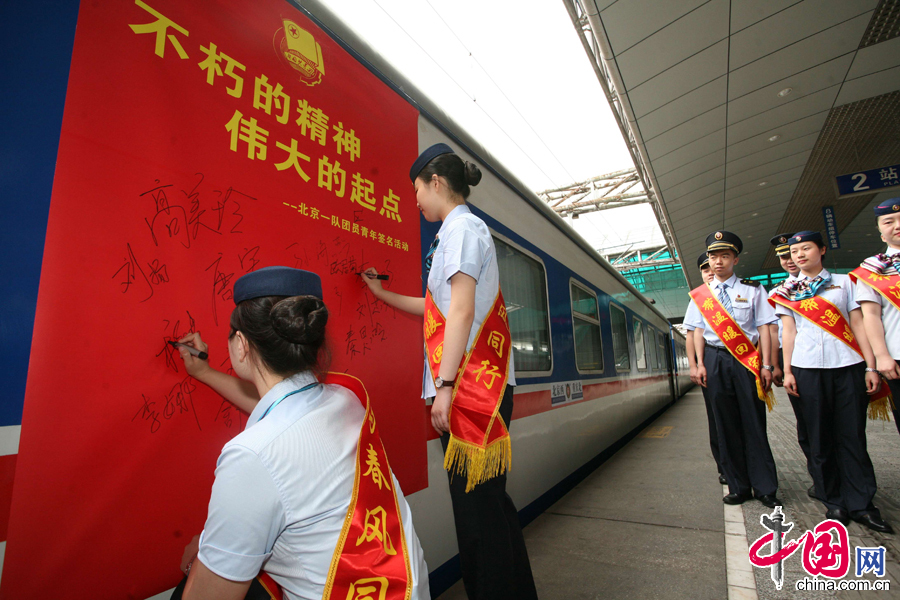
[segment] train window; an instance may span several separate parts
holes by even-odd
[[[573,280],[570,280],[570,291],[573,320],[573,328],[576,363],[576,368],[579,373],[603,371],[603,355],[597,297],[595,293],[583,287]]]
[[[628,338],[627,323],[626,316],[624,310],[615,305],[610,302],[610,312],[615,366],[617,371],[630,371],[630,362]]]
[[[665,341],[665,336],[662,332],[658,332],[657,336],[658,338],[659,359],[660,363],[659,367],[663,370],[668,370],[668,364],[667,347]]]
[[[643,332],[644,331],[643,322],[636,318],[633,320],[634,344],[637,367],[640,370],[647,370],[647,360]]]
[[[654,327],[648,325],[648,338],[647,343],[650,356],[650,361],[651,369],[656,370],[660,368],[659,354],[656,336],[657,333]]]
[[[548,304],[548,296],[545,269],[537,257],[533,257],[514,247],[509,242],[499,239],[495,234],[494,239],[500,276],[500,283],[508,314],[516,373],[550,372],[552,368],[552,358]]]

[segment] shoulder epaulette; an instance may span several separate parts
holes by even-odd
[[[740,283],[753,287],[758,287],[760,286],[760,282],[755,280],[749,279],[742,279],[741,278]]]

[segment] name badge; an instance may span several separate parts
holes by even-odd
[[[735,302],[742,303],[748,303],[749,301],[749,299],[747,298],[743,298],[739,296],[738,295],[735,299]]]
[[[839,288],[842,286],[837,285],[832,285],[825,288],[825,290],[841,289]]]

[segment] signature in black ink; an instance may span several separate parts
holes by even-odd
[[[196,326],[195,321],[189,311],[186,311],[187,317],[187,329],[181,332],[181,320],[176,320],[172,326],[172,321],[167,319],[163,321],[165,333],[163,337],[162,349],[155,355],[158,357],[165,356],[166,367],[171,369],[175,372],[179,372],[178,364],[182,362],[180,359],[180,354],[177,349],[168,343],[170,341],[177,341],[189,333],[196,332]]]
[[[233,272],[227,273],[219,269],[223,254],[219,253],[217,258],[204,271],[209,271],[213,268],[212,311],[215,325],[218,325],[216,304],[218,299],[227,301],[233,298],[233,292],[230,287],[230,283],[234,276]]]
[[[261,262],[257,257],[260,249],[259,245],[254,247],[249,249],[244,248],[244,252],[238,255],[241,268],[246,272],[252,271]]]
[[[136,284],[140,287],[145,289],[146,296],[140,302],[145,302],[153,296],[154,290],[153,285],[168,282],[168,277],[165,265],[160,265],[158,260],[148,264],[151,275],[148,277],[141,266],[129,242],[126,246],[126,255],[123,263],[111,278],[120,278],[119,284],[121,285],[123,294],[128,292],[132,285]]]
[[[193,403],[192,394],[197,388],[192,377],[188,376],[173,386],[165,396],[161,408],[157,408],[158,402],[150,399],[147,395],[141,394],[141,406],[130,421],[148,422],[150,433],[154,434],[158,432],[164,422],[186,413],[193,413],[198,430],[202,431]]]

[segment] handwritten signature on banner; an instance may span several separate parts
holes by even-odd
[[[390,221],[403,222],[399,212],[399,196],[390,188],[382,195],[380,206],[373,181],[356,172],[349,178],[338,157],[354,163],[362,154],[363,143],[356,134],[354,128],[345,127],[343,119],[334,120],[320,108],[312,106],[305,98],[291,98],[282,85],[262,73],[253,77],[252,110],[274,117],[282,137],[274,140],[274,151],[284,159],[273,164],[277,171],[292,171],[306,184],[310,182],[313,162],[310,154],[317,154],[315,165],[317,187],[332,193],[335,198],[345,198],[349,189],[349,202]],[[223,51],[212,41],[208,46],[199,45],[199,53],[205,57],[195,65],[205,74],[207,85],[223,87],[227,95],[242,100],[247,66]],[[149,22],[128,24],[137,36],[154,35],[154,53],[161,59],[166,59],[166,51],[170,46],[180,61],[189,60],[190,56],[182,44],[190,36],[189,31],[140,0],[135,0],[135,4],[157,20]],[[268,161],[271,132],[254,117],[236,108],[224,127],[228,135],[229,150],[236,152],[245,144],[248,161]],[[321,152],[321,148],[328,148],[328,134],[332,133],[333,151],[332,158]],[[280,126],[299,127],[300,144],[292,132]],[[305,208],[290,206],[306,216]],[[385,243],[381,233],[371,237]],[[337,226],[344,226],[340,219]]]

